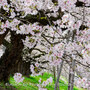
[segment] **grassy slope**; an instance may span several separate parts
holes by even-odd
[[[16,88],[19,90],[38,90],[38,87],[35,85],[40,83],[38,81],[41,77],[43,82],[44,81],[48,79],[49,77],[53,77],[53,75],[49,73],[45,73],[43,74],[45,75],[41,76],[42,75],[33,77],[32,76],[29,78],[25,77],[24,81],[18,84],[16,83],[12,77],[10,77],[10,84],[11,84]],[[67,90],[68,86],[68,83],[64,77],[60,77],[63,79],[59,81],[60,89],[61,90]],[[47,90],[54,90],[54,80],[53,83],[46,86]],[[79,88],[78,88],[74,86],[74,90],[84,90]]]

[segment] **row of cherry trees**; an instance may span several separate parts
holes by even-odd
[[[52,66],[53,67],[59,66],[58,71],[57,79],[55,85],[55,90],[56,90],[57,86],[58,86],[59,80],[63,67],[67,64],[69,67],[69,79],[68,90],[73,90],[74,80],[75,73],[77,76],[81,76],[78,72],[88,69],[89,71],[90,65],[90,17],[89,19],[90,10],[89,6],[90,4],[89,0],[0,0],[0,45],[3,44],[6,48],[5,52],[0,59],[0,81],[4,80],[6,83],[8,80],[8,78],[10,74],[18,72],[17,71],[17,69],[15,72],[15,67],[19,64],[20,66],[26,64],[26,67],[30,68],[30,73],[32,73],[32,75],[39,75],[43,73],[42,69],[47,69],[48,65]],[[90,82],[88,82],[85,78],[85,83],[86,84],[81,87],[87,88],[89,86]],[[48,79],[46,83],[45,81],[42,86],[42,84],[38,85],[39,89],[41,88],[41,90],[42,90],[43,86],[47,85]],[[9,34],[10,38],[10,41],[4,38]],[[82,81],[81,79],[81,82],[76,82],[79,86]],[[15,77],[18,82],[18,80],[16,77],[19,74],[15,74]],[[53,81],[50,77],[49,82]],[[23,63],[22,60],[26,61]],[[29,62],[29,64],[27,63],[26,62]],[[19,72],[22,73],[23,75],[23,72]],[[22,77],[21,74],[20,77]]]

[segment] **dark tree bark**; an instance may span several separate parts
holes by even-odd
[[[9,30],[8,29],[5,33],[0,35],[0,46],[3,42],[3,41]]]
[[[22,60],[20,60],[18,64],[15,65],[18,65],[16,69],[16,72],[18,72],[24,75],[25,76],[27,76],[28,78],[31,73],[30,68],[31,62],[26,62]],[[15,73],[15,72],[14,71],[14,73]]]
[[[11,32],[11,46],[8,48],[6,48],[5,52],[1,58],[0,59],[0,81],[8,82],[8,79],[12,71],[15,66],[15,63],[20,61],[21,59],[22,61],[21,52],[22,54],[22,50],[24,47],[21,39],[25,38],[24,37],[23,35],[16,35],[15,32]]]

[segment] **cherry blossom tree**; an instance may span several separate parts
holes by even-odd
[[[68,90],[73,90],[74,80],[75,73],[79,74],[78,73],[79,69],[83,70],[84,68],[82,67],[85,67],[90,68],[90,20],[89,16],[90,12],[90,4],[89,0],[0,0],[0,45],[3,44],[6,48],[5,53],[1,56],[0,61],[0,81],[4,80],[6,83],[8,80],[9,75],[16,72],[13,69],[16,65],[24,59],[27,63],[29,60],[30,64],[30,70],[32,73],[32,75],[38,75],[42,74],[44,70],[36,72],[35,69],[39,70],[41,68],[39,67],[45,68],[45,70],[48,66],[48,64],[53,67],[59,66],[57,78],[55,85],[55,90],[57,89],[57,87],[61,73],[62,69],[63,68],[65,63],[67,63],[69,67],[69,81]],[[48,84],[48,80],[51,82],[52,81],[51,77],[50,80],[48,79],[47,81],[42,83],[42,86],[38,85],[39,88],[43,88],[43,86]],[[10,39],[9,37],[10,41],[9,41],[5,38],[9,33]],[[24,81],[20,73],[21,79],[20,81],[17,82]],[[28,54],[25,55],[25,50],[27,49]],[[17,80],[18,80],[16,76],[19,74],[15,74],[16,81]],[[46,64],[42,67],[42,63],[46,63]],[[45,60],[43,62],[39,61],[41,60]],[[39,53],[38,55],[36,51],[40,52]],[[27,56],[28,58],[25,57]],[[80,65],[81,65],[83,66],[79,66]]]

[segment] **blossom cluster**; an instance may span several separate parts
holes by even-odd
[[[90,84],[90,82],[86,79],[88,78],[84,78],[80,79],[80,77],[75,84],[79,87],[86,88],[88,88]]]
[[[24,78],[24,76],[23,78],[21,73],[15,73],[14,75],[14,79],[17,83],[22,82],[23,82]]]
[[[44,87],[50,83],[54,82],[53,81],[53,78],[51,77],[49,78],[45,81],[43,81],[42,86],[43,87]]]
[[[42,82],[42,81],[41,77],[39,81],[40,84],[37,85],[39,89],[40,90],[47,90],[47,89],[43,87],[45,87],[49,84],[53,82],[53,78],[51,77],[49,78],[45,81]]]
[[[15,6],[15,9],[18,11],[23,11],[24,13],[23,17],[24,17],[28,14],[34,15],[38,14],[38,10],[45,10],[45,11],[49,9],[51,11],[55,11],[56,9],[56,11],[60,8],[56,6],[55,6],[53,2],[50,0],[44,0],[46,1],[40,0],[15,0],[17,1],[13,0],[12,1],[12,6]]]

